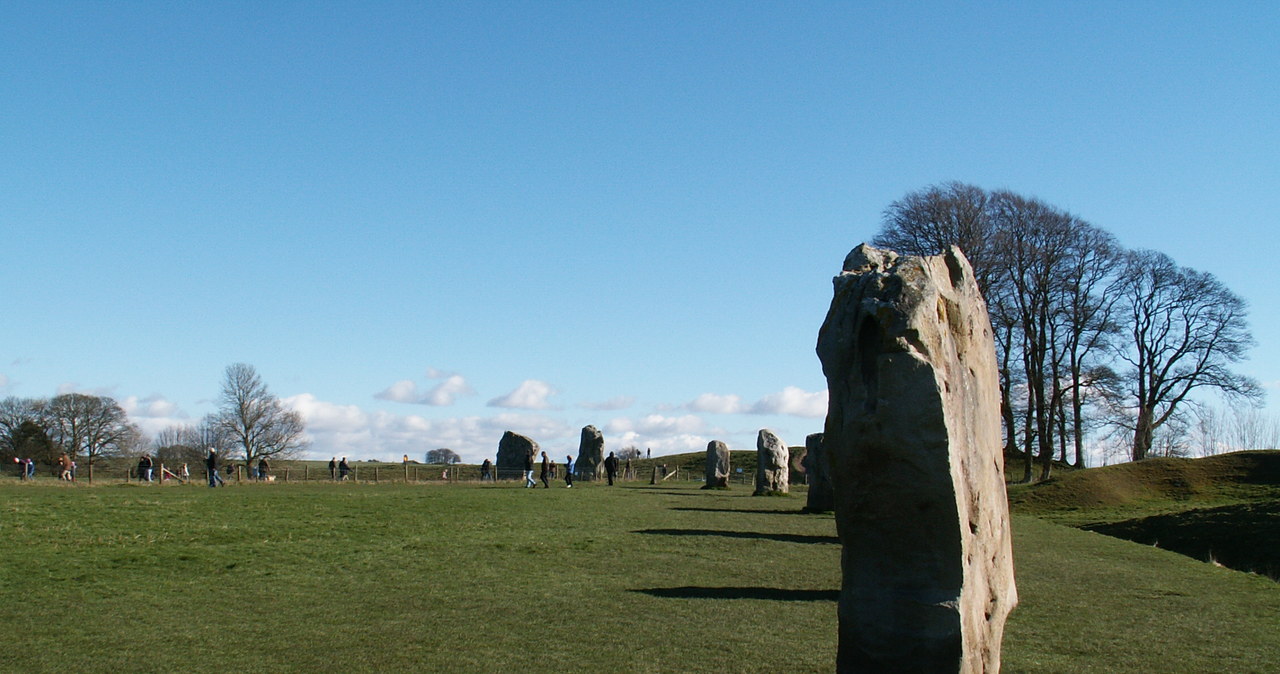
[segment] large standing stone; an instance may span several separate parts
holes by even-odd
[[[757,442],[757,466],[755,495],[762,495],[772,493],[789,493],[789,449],[773,432],[767,429],[759,430]]]
[[[817,351],[831,392],[824,441],[832,472],[837,526],[843,545],[837,671],[998,672],[1004,621],[1016,602],[1001,445],[997,374],[991,324],[968,262],[956,247],[933,257],[906,257],[860,245],[845,260],[843,273],[834,279],[834,298],[818,338]]]
[[[827,512],[834,509],[834,496],[829,467],[824,448],[824,436],[821,432],[806,436],[806,451],[804,459],[805,472],[808,485],[808,495],[805,510],[811,512]]]
[[[710,441],[707,447],[705,471],[705,483],[702,489],[722,489],[727,488],[730,474],[730,453],[725,443],[721,441]]]
[[[498,478],[511,478],[517,473],[524,471],[526,455],[537,458],[540,448],[537,442],[527,437],[510,431],[506,431],[499,442],[497,457],[497,466],[499,470]]]
[[[581,479],[587,481],[603,479],[605,475],[605,468],[603,464],[605,443],[601,431],[591,425],[582,428],[578,452],[578,456],[575,462],[575,473]]]

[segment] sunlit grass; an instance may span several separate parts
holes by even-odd
[[[706,492],[689,485],[521,489],[515,482],[497,485],[283,484],[230,487],[110,485],[91,487],[0,484],[0,628],[9,640],[0,653],[2,671],[831,671],[834,664],[839,556],[832,516],[798,514],[805,498],[753,498],[748,487]],[[1011,617],[1004,649],[1007,672],[1275,671],[1280,662],[1276,631],[1280,594],[1274,583],[1154,549],[1019,516],[1015,521],[1020,606]]]

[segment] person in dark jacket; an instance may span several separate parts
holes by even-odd
[[[540,478],[545,488],[549,488],[550,465],[549,460],[545,451],[541,452],[541,465]]]
[[[210,487],[224,486],[225,484],[218,472],[218,468],[216,450],[210,446],[206,461],[206,468],[208,473],[209,483]]]
[[[153,462],[151,458],[148,454],[143,454],[139,460],[138,469],[138,476],[140,481],[153,482]]]
[[[351,470],[346,457],[343,458],[338,465],[339,477],[341,481],[347,480]]]
[[[337,475],[337,464],[336,457],[332,457],[328,465],[331,475],[331,479],[336,481],[338,476]]]
[[[269,466],[268,461],[264,458],[260,458],[258,465],[258,479],[262,481],[267,481],[269,472]]]
[[[608,485],[612,486],[617,475],[618,467],[618,460],[612,451],[610,452],[608,457],[604,461],[608,483]]]

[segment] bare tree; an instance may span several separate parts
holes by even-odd
[[[1033,453],[1040,458],[1040,480],[1049,479],[1051,472],[1055,437],[1059,435],[1065,353],[1061,347],[1065,331],[1062,317],[1066,270],[1081,221],[1040,201],[1008,192],[997,192],[990,197],[991,217],[996,226],[1001,256],[993,283],[1006,288],[1011,299],[1010,305],[1018,330],[1017,347],[1021,354],[1027,394],[1027,407],[1025,411],[1024,479],[1030,480]]]
[[[152,450],[156,458],[162,462],[168,464],[193,463],[198,465],[206,457],[207,448],[212,444],[206,443],[199,428],[187,425],[174,425],[161,430],[152,441]]]
[[[901,254],[920,256],[938,255],[951,245],[960,247],[973,268],[980,290],[985,294],[989,288],[995,268],[993,226],[987,209],[988,195],[983,189],[968,184],[952,181],[913,192],[890,204],[883,213],[881,231],[872,240],[873,245],[893,250]]]
[[[1110,290],[1124,253],[1112,235],[1084,221],[1076,221],[1063,266],[1059,317],[1063,325],[1062,344],[1066,367],[1066,397],[1070,407],[1069,417],[1065,411],[1061,415],[1064,427],[1069,424],[1069,432],[1062,433],[1064,442],[1070,435],[1074,448],[1074,466],[1084,468],[1084,440],[1087,424],[1084,413],[1088,392],[1109,381],[1111,370],[1105,367],[1106,348],[1119,329],[1114,317],[1117,295]]]
[[[237,363],[227,367],[223,380],[217,424],[225,443],[241,454],[246,463],[252,464],[263,458],[287,458],[296,454],[305,446],[304,423],[300,414],[295,411],[286,409],[276,396],[272,395],[254,368],[249,364]]]
[[[46,409],[51,431],[50,438],[75,460],[83,452],[87,459],[89,481],[93,480],[93,467],[95,458],[130,450],[141,439],[141,433],[137,426],[129,422],[127,415],[115,400],[109,397],[71,393],[57,396],[50,400]]]
[[[1228,397],[1253,402],[1261,400],[1261,389],[1253,379],[1230,371],[1232,365],[1244,359],[1253,342],[1247,323],[1245,303],[1210,274],[1178,266],[1170,257],[1156,251],[1141,251],[1128,254],[1122,283],[1118,289],[1131,340],[1118,356],[1131,366],[1129,398],[1133,412],[1132,460],[1144,459],[1153,447],[1155,431],[1174,417],[1193,391],[1212,388]]]

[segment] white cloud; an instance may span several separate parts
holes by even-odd
[[[740,396],[731,394],[724,395],[709,393],[701,395],[683,407],[691,411],[714,414],[788,415],[809,418],[822,418],[827,414],[828,394],[826,390],[811,393],[794,386],[787,386],[780,392],[768,395],[751,405],[745,405]]]
[[[607,423],[605,431],[613,433],[635,432],[644,435],[667,436],[679,434],[699,432],[705,428],[705,424],[700,417],[693,415],[686,415],[678,417],[669,417],[656,414],[651,414],[638,419],[622,418],[616,418]]]
[[[662,455],[699,451],[704,451],[709,441],[706,436],[694,434],[682,434],[666,437],[650,437],[634,432],[627,432],[618,436],[607,438],[607,448],[621,448],[631,446],[636,447],[642,451],[651,450],[654,455]]]
[[[610,420],[605,426],[607,446],[611,448],[634,446],[642,450],[650,449],[657,455],[704,450],[709,440],[707,435],[722,433],[721,429],[709,429],[703,419],[695,415],[669,416],[651,414],[638,418],[621,417]]]
[[[378,399],[404,403],[418,403],[420,396],[417,386],[412,380],[399,380],[382,391],[373,396]]]
[[[618,396],[605,401],[593,403],[580,403],[579,408],[602,411],[614,411],[628,408],[635,404],[636,399],[632,396]]]
[[[808,392],[793,386],[787,386],[780,392],[766,396],[752,406],[749,411],[754,414],[771,415],[781,414],[809,418],[821,418],[826,416],[828,404],[828,391]]]
[[[166,399],[160,395],[156,394],[140,399],[135,396],[129,396],[119,402],[121,406],[131,417],[162,418],[186,418],[186,414],[181,412],[176,404]]]
[[[494,455],[502,433],[509,429],[545,444],[576,444],[579,430],[559,420],[540,415],[505,413],[490,417],[471,417],[440,419],[428,419],[419,415],[399,415],[382,411],[368,412],[354,405],[342,405],[319,400],[310,394],[302,394],[282,400],[286,405],[302,414],[311,446],[308,454],[313,457],[346,456],[356,459],[398,460],[404,454],[421,461],[428,450],[447,447],[459,453],[467,463],[476,463]]]
[[[430,391],[426,393],[423,400],[426,404],[434,406],[448,406],[454,404],[456,397],[460,395],[473,395],[475,392],[461,375],[453,374],[448,376],[440,383]]]
[[[741,397],[733,394],[725,395],[706,393],[696,398],[686,406],[690,411],[717,414],[734,414],[743,412],[744,408]]]
[[[473,395],[475,392],[461,375],[443,373],[430,368],[427,373],[429,378],[443,378],[441,382],[427,392],[420,392],[416,383],[411,380],[400,380],[373,396],[378,399],[411,404],[422,404],[432,406],[449,406],[454,404],[459,395]]]
[[[154,394],[145,398],[129,396],[117,401],[132,422],[136,424],[144,433],[153,436],[169,427],[191,425],[191,420],[188,414],[180,409],[178,405],[158,394]]]
[[[555,409],[546,398],[559,393],[544,381],[530,379],[523,382],[512,392],[504,396],[490,400],[487,406],[518,409],[539,410]]]

